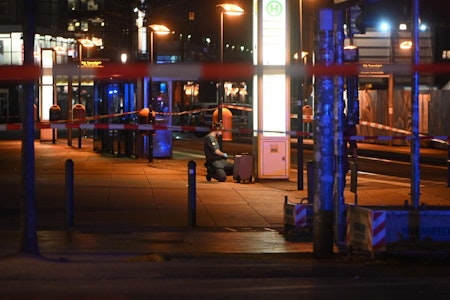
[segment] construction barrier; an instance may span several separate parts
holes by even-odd
[[[290,203],[286,196],[284,206],[284,224],[285,234],[289,236],[294,236],[298,234],[307,233],[312,233],[312,224],[313,206],[303,199],[300,203]]]
[[[351,205],[347,207],[347,219],[346,242],[350,250],[359,251],[381,252],[390,251],[397,251],[411,249],[434,250],[449,246],[450,240],[450,211],[445,207],[426,207],[416,210],[409,207],[364,207]]]

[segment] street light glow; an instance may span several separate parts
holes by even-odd
[[[227,3],[224,3],[216,5],[216,7],[221,7],[224,11],[225,14],[232,16],[236,16],[244,14],[244,10],[240,7],[238,5]]]
[[[86,39],[78,39],[78,41],[83,47],[90,48],[95,46],[95,44],[92,40]]]
[[[412,47],[412,41],[404,41],[400,43],[400,49],[407,50],[411,49]]]
[[[122,53],[120,57],[122,63],[125,64],[127,61],[128,57],[126,53]]]
[[[157,34],[160,34],[165,35],[170,33],[170,29],[167,27],[163,25],[159,24],[152,24],[148,26]]]

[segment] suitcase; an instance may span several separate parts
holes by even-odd
[[[253,157],[254,156],[243,153],[245,154],[239,155],[235,155],[234,163],[233,178],[235,180],[239,183],[242,181],[246,181],[250,182],[252,181],[253,161]]]

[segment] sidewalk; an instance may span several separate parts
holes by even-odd
[[[297,191],[296,170],[292,170],[291,181],[264,181],[238,184],[231,179],[224,183],[206,181],[202,153],[191,153],[191,158],[176,150],[172,159],[156,159],[152,162],[142,159],[121,158],[94,153],[91,139],[83,139],[82,148],[68,147],[65,140],[59,140],[56,144],[35,142],[35,156],[36,206],[40,249],[42,253],[68,254],[73,253],[147,253],[151,252],[180,254],[233,253],[281,253],[312,252],[312,242],[305,240],[301,243],[289,241],[283,235],[283,205],[286,197],[291,202],[296,203],[307,197],[307,190]],[[21,187],[20,183],[21,141],[0,141],[0,188],[2,195],[0,203],[0,255],[14,253],[19,247],[18,237]],[[358,183],[358,205],[386,205],[403,206],[410,193],[409,180],[361,174]],[[421,185],[421,201],[429,205],[450,206],[450,197],[445,183],[427,182]],[[65,182],[65,163],[70,158],[74,163],[74,227],[66,233]],[[188,177],[187,164],[193,156],[196,161],[196,227],[189,226],[188,201]],[[345,198],[347,203],[353,203],[355,195],[346,189]]]

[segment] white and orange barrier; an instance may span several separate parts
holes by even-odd
[[[413,210],[408,207],[364,207],[351,205],[347,207],[347,223],[346,238],[347,246],[353,250],[358,251],[365,251],[376,252],[402,250],[406,248],[417,249],[418,245],[438,246],[450,243],[450,210],[428,207],[422,210]]]

